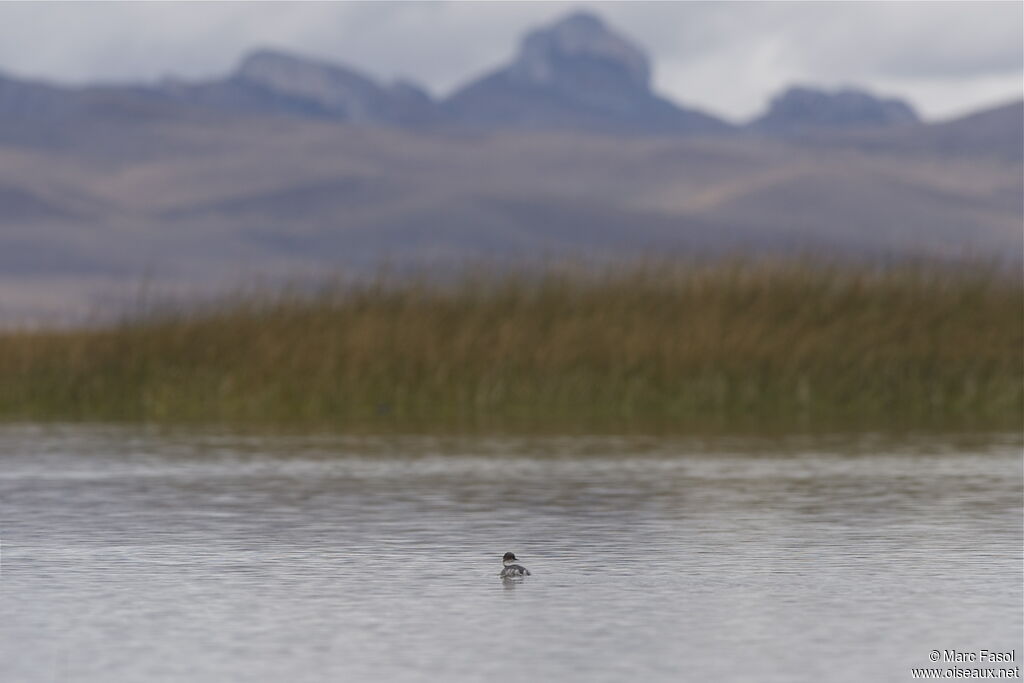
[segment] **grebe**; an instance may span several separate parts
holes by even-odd
[[[517,578],[530,575],[530,571],[520,565],[516,564],[517,559],[513,552],[506,552],[503,557],[503,563],[504,567],[499,575],[502,579],[513,578]]]

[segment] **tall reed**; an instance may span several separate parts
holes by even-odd
[[[106,328],[0,333],[0,416],[7,419],[58,419],[414,425],[620,425],[634,423],[687,426],[855,424],[859,426],[971,424],[1019,428],[1024,404],[1024,291],[1019,275],[994,268],[906,265],[883,267],[739,261],[704,265],[649,265],[603,270],[552,269],[540,274],[488,274],[481,269],[454,282],[395,280],[334,287],[313,294],[291,291],[231,298],[213,306],[141,314]]]

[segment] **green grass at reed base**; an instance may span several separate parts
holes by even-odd
[[[87,420],[308,425],[343,428],[354,425],[475,427],[516,425],[531,428],[649,425],[671,428],[854,425],[865,430],[903,425],[1020,429],[1024,400],[1024,288],[1018,271],[981,266],[900,265],[883,267],[739,261],[704,265],[643,265],[603,270],[560,268],[532,274],[486,274],[480,269],[453,283],[395,279],[327,288],[314,294],[285,291],[229,297],[217,304],[142,312],[108,327],[53,331],[10,331],[0,335],[0,418],[8,420]]]

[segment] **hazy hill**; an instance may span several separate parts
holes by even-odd
[[[273,117],[241,119],[163,120],[66,130],[63,148],[0,146],[0,300],[13,309],[17,300],[33,301],[33,287],[65,282],[64,294],[78,302],[117,281],[135,286],[144,278],[191,286],[231,283],[261,273],[281,276],[342,268],[370,268],[383,261],[438,265],[482,258],[501,260],[559,256],[824,250],[849,255],[925,254],[954,257],[968,252],[1019,257],[1021,245],[1021,163],[982,156],[874,153],[745,139],[619,138],[542,133],[455,137]]]
[[[771,100],[768,111],[750,123],[752,129],[765,133],[786,134],[824,128],[873,128],[904,124],[919,123],[919,118],[913,108],[902,100],[894,98],[880,98],[861,90],[853,89],[844,89],[833,92],[808,87],[792,87]]]
[[[698,111],[682,108],[654,94],[650,87],[650,66],[646,53],[626,39],[610,30],[595,15],[576,13],[549,27],[532,31],[523,39],[518,54],[512,63],[461,88],[442,104],[444,118],[456,124],[480,128],[510,127],[528,129],[556,128],[626,133],[723,133],[733,128],[722,120]]]
[[[73,89],[0,77],[0,319],[39,317],[69,311],[117,312],[141,285],[198,291],[252,280],[374,268],[383,262],[445,267],[480,259],[516,263],[544,258],[650,256],[821,251],[851,259],[919,255],[957,258],[968,253],[1020,261],[1024,177],[1021,160],[1024,107],[1020,102],[937,125],[913,121],[898,106],[882,105],[892,115],[855,125],[820,125],[836,118],[836,101],[803,132],[737,131],[659,98],[648,89],[649,63],[643,52],[585,14],[528,35],[515,62],[437,103],[414,85],[384,86],[350,69],[272,52],[255,52],[224,79],[203,83]]]
[[[416,85],[405,82],[382,86],[368,76],[348,68],[277,51],[259,50],[248,55],[234,72],[223,80],[194,84],[169,81],[162,85],[162,93],[175,100],[214,109],[253,114],[277,114],[340,120],[353,123],[374,123],[411,126],[426,125],[434,120],[436,106],[428,94]]]
[[[918,155],[929,154],[946,158],[959,157],[967,158],[982,157],[1018,162],[1024,158],[1024,101],[1018,101],[977,112],[957,119],[930,124],[902,125],[885,129],[845,131],[841,133],[823,134],[819,131],[804,135],[803,142],[811,145],[852,147],[877,153]]]

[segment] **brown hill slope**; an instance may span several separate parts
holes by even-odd
[[[277,277],[373,267],[380,263],[452,264],[481,259],[495,260],[686,253],[826,251],[855,256],[921,255],[955,257],[968,253],[1019,259],[1021,251],[1022,164],[1017,159],[981,154],[941,155],[911,136],[874,149],[777,142],[750,137],[723,139],[619,138],[535,132],[456,136],[309,121],[292,118],[181,115],[61,126],[57,145],[7,139],[0,151],[0,316],[22,318],[72,310],[94,312],[114,295],[134,294],[144,279],[160,285],[206,289],[262,275]]]

